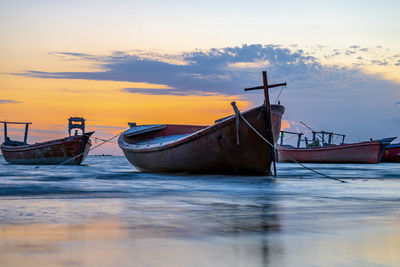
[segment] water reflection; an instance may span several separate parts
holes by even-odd
[[[290,165],[279,165],[280,173],[287,177],[274,180],[245,177],[145,174],[134,172],[124,158],[97,160],[88,158],[88,166],[55,169],[3,166],[0,170],[0,266],[248,266],[400,266],[400,209],[399,203],[400,179],[393,179],[399,172],[400,168],[395,166],[388,169],[378,166],[365,167],[345,165],[340,171],[352,177],[367,174],[371,178],[382,177],[386,179],[353,179],[347,184],[338,183],[312,176],[307,179],[299,179],[299,170]],[[334,176],[340,173],[334,169],[342,166],[320,165],[319,170]]]
[[[34,265],[46,266],[61,265],[85,265],[108,266],[116,264],[125,265],[134,261],[136,266],[196,266],[200,262],[210,266],[214,262],[220,262],[219,266],[232,266],[241,262],[245,265],[267,265],[270,251],[267,234],[280,231],[279,209],[268,198],[264,197],[248,199],[244,201],[234,201],[230,198],[216,198],[212,196],[205,200],[203,195],[193,194],[189,197],[167,195],[168,201],[161,199],[94,199],[77,200],[65,199],[31,199],[29,206],[19,211],[25,214],[21,219],[19,224],[7,224],[0,226],[0,266],[13,266],[24,265],[28,262]],[[24,200],[11,199],[3,201],[7,210],[23,204]],[[29,217],[34,217],[29,224]]]

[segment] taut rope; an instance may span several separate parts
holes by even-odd
[[[243,116],[237,108],[235,102],[233,102],[231,103],[234,108],[235,112],[236,115],[243,119],[243,120],[256,134],[270,146],[274,149],[274,154],[275,152],[275,150],[278,149],[277,147],[272,144],[254,128]],[[303,164],[298,162],[293,158],[287,154],[286,155],[287,157],[295,163],[299,164],[301,166],[306,169],[311,171],[324,177],[338,181],[343,183],[347,183],[348,182],[334,177],[331,177],[327,175],[317,171],[311,168],[306,166]]]
[[[108,142],[122,134],[125,131],[123,131],[119,133],[110,138],[105,140],[101,143],[91,148],[88,152],[88,153],[93,150]],[[72,158],[58,164],[54,165],[52,169],[60,165],[62,165],[71,161],[80,156],[81,156],[87,152],[83,152],[78,155]]]

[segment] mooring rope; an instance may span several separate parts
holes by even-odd
[[[280,91],[274,103],[276,104],[278,101],[284,88],[286,88],[286,86],[282,86]]]
[[[115,135],[112,137],[103,141],[103,142],[91,148],[87,153],[88,153],[93,150],[108,142],[122,134],[125,130],[121,132],[116,135]],[[83,152],[78,155],[63,162],[59,163],[55,165],[54,165],[52,169],[60,165],[62,165],[71,161],[80,156],[81,156],[86,153],[85,151]]]
[[[298,164],[304,168],[311,171],[324,177],[338,181],[343,183],[347,183],[348,182],[334,177],[331,177],[327,175],[317,171],[297,161],[286,153],[286,157],[287,155],[289,159]],[[263,140],[270,146],[274,149],[274,152],[275,154],[275,150],[278,149],[275,145],[272,144],[263,136],[248,122],[240,112],[238,112],[239,115],[248,126]],[[235,108],[236,103],[232,102],[232,106],[234,106]]]
[[[104,141],[105,141],[107,140],[94,136],[93,137],[96,144],[97,142],[97,140]],[[108,141],[112,143],[118,143],[113,141],[112,141]]]

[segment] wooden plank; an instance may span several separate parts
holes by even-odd
[[[277,84],[267,85],[268,90],[269,88],[273,88],[282,86],[286,86],[288,84],[286,83],[281,83]],[[264,89],[264,86],[256,86],[258,87],[246,88],[243,90],[248,91],[255,90]]]
[[[24,139],[24,143],[27,144],[28,129],[29,125],[30,124],[26,123],[25,128]]]
[[[7,139],[7,122],[4,122],[4,140],[6,143]]]
[[[124,136],[129,137],[130,137],[146,133],[159,130],[166,128],[166,125],[164,124],[160,125],[146,125],[136,126],[131,128],[124,132]]]
[[[269,92],[268,87],[269,89],[268,83],[266,70],[262,72],[263,79],[264,97],[265,97],[266,111],[265,117],[266,125],[266,134],[267,139],[270,143],[270,144],[274,145],[274,140],[272,131],[271,114],[270,104],[269,97]],[[275,176],[277,176],[276,168],[275,151],[274,147],[273,147],[269,149],[271,158],[273,163],[274,175]]]
[[[299,132],[301,133],[297,132],[285,131],[281,131],[282,133],[295,134],[297,134],[295,135],[299,134],[303,135],[303,133]]]
[[[0,121],[0,123],[15,124],[33,124],[30,122],[14,122],[4,121]]]

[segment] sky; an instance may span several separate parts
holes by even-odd
[[[400,135],[400,22],[398,18],[399,1],[206,1],[122,1],[46,1],[0,0],[0,120],[32,122],[28,142],[36,142],[64,137],[67,133],[67,119],[72,116],[85,117],[88,130],[96,130],[95,137],[106,139],[121,132],[133,121],[139,124],[166,123],[209,125],[216,119],[233,113],[230,102],[235,100],[242,111],[262,103],[262,92],[244,92],[242,88],[262,85],[261,71],[267,70],[270,83],[287,82],[287,87],[270,89],[271,103],[279,100],[286,108],[283,125],[285,129],[310,133],[298,121],[304,122],[314,129],[344,133],[349,142]],[[90,153],[122,155],[116,143],[111,142]],[[11,138],[22,139],[22,127],[15,127],[10,130]]]

